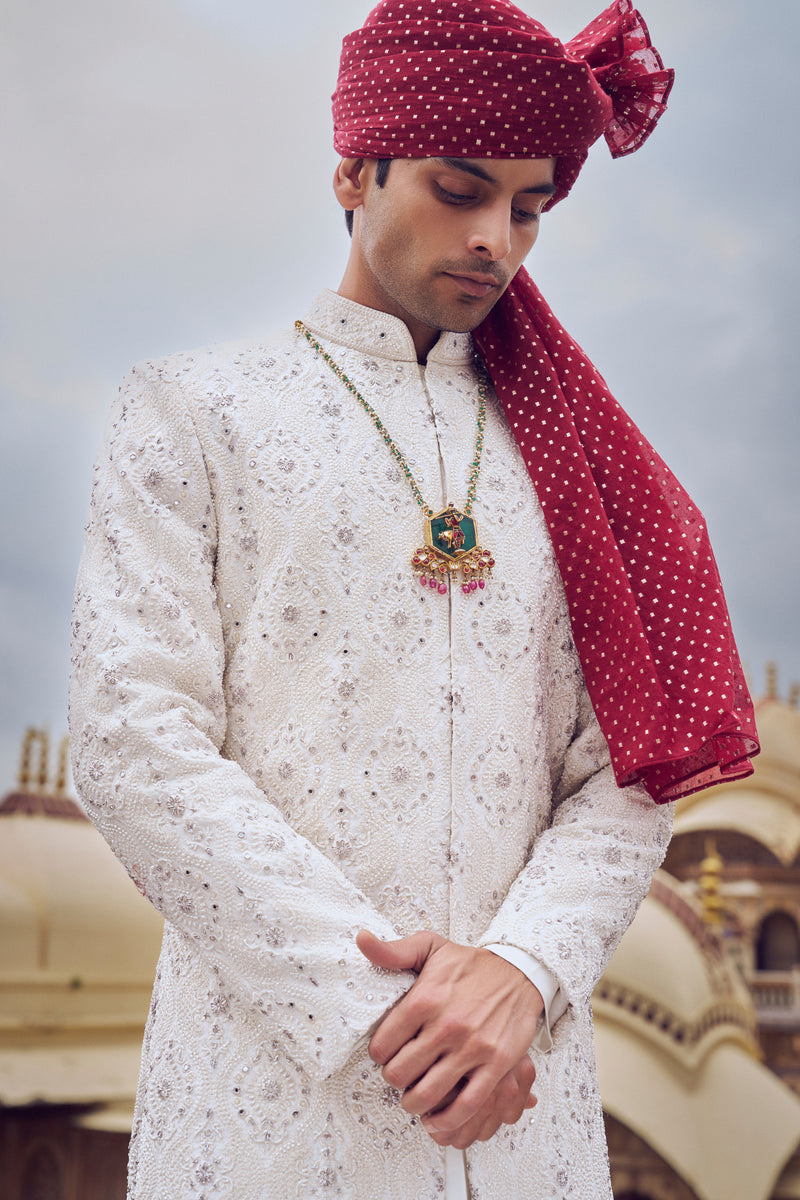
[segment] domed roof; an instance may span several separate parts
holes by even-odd
[[[149,903],[141,896],[103,839],[71,800],[53,812],[52,798],[16,791],[0,802],[0,931],[3,947],[0,977],[19,970],[69,973],[70,977],[151,982],[163,922]]]
[[[612,1012],[615,1020],[660,1046],[687,1067],[695,1067],[718,1040],[736,1041],[749,1055],[758,1056],[755,1015],[748,990],[723,953],[720,942],[683,895],[680,884],[664,871],[657,873],[649,893],[613,957],[594,995],[595,1012],[607,1015]]]
[[[754,762],[754,774],[748,779],[736,781],[694,794],[679,801],[676,810],[674,838],[686,835],[726,831],[740,834],[764,845],[784,866],[794,863],[800,850],[800,710],[771,696],[756,703],[756,716],[762,750]]]
[[[686,899],[679,883],[663,871],[657,874],[650,892],[599,983],[593,999],[600,1090],[605,1110],[649,1144],[686,1182],[701,1200],[767,1200],[777,1171],[790,1156],[800,1137],[800,1101],[758,1061],[755,1016],[749,993],[725,954],[722,943]]]
[[[0,804],[0,1103],[19,1104],[40,1100],[77,1103],[130,1097],[135,1087],[141,1041],[161,939],[162,920],[135,887],[117,859],[74,801],[64,794],[63,773],[51,788],[43,768],[33,780],[23,758],[20,784]]]

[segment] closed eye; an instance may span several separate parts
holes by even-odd
[[[476,199],[475,194],[467,194],[454,192],[446,189],[437,183],[435,183],[436,195],[446,203],[459,205],[467,203]]]
[[[532,212],[528,210],[512,209],[512,213],[515,219],[521,223],[529,223],[538,222],[540,215],[538,211]]]
[[[456,206],[463,206],[476,201],[478,197],[473,193],[460,193],[445,188],[439,183],[434,181],[436,195],[442,202]],[[539,211],[531,211],[526,209],[512,208],[512,218],[520,224],[528,224],[538,222],[540,215]]]

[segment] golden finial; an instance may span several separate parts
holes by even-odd
[[[46,730],[42,729],[39,733],[39,744],[40,748],[39,759],[39,766],[37,779],[37,783],[40,794],[45,794],[48,788],[49,776],[49,736]]]
[[[26,731],[23,738],[21,750],[20,766],[18,776],[18,783],[21,790],[25,790],[30,785],[31,779],[31,762],[33,743],[37,736],[37,732],[33,727],[29,727]]]
[[[57,773],[54,788],[54,794],[58,796],[66,795],[68,767],[69,745],[69,736],[63,736],[59,744]]]
[[[699,880],[701,911],[704,923],[712,927],[722,926],[724,913],[723,908],[723,901],[720,895],[720,883],[723,866],[723,862],[717,852],[714,839],[708,838],[705,843],[705,856],[700,865],[700,875]]]
[[[777,684],[777,665],[773,662],[768,662],[766,669],[766,697],[769,699],[778,699]]]
[[[21,791],[34,790],[42,794],[47,793],[49,781],[49,738],[46,730],[30,727],[26,730],[22,743],[20,765],[18,776],[18,783]],[[38,763],[35,772],[33,765],[34,751],[38,743]]]

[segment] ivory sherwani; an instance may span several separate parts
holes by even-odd
[[[603,1199],[610,1191],[592,1050],[589,996],[664,853],[671,815],[638,788],[618,790],[583,686],[561,585],[540,509],[504,417],[490,398],[475,518],[497,565],[485,592],[434,594],[413,579],[409,556],[422,540],[422,512],[367,415],[293,329],[268,340],[145,364],[128,377],[113,413],[95,485],[76,602],[71,723],[77,783],[86,808],[167,922],[145,1046],[132,1149],[131,1194],[137,1200],[281,1200],[339,1196],[354,1200],[433,1200],[444,1192],[444,1155],[402,1108],[366,1055],[366,1035],[412,980],[373,969],[354,946],[360,926],[389,937],[429,927],[465,944],[507,943],[528,952],[557,978],[562,1015],[554,1024],[552,1049],[534,1048],[539,1103],[533,1114],[466,1153],[474,1200]],[[372,403],[404,452],[428,504],[463,503],[475,437],[478,384],[468,335],[443,335],[422,368],[402,322],[324,292],[305,321]]]

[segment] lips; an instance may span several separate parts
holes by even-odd
[[[502,286],[494,277],[475,273],[464,274],[449,272],[444,273],[450,278],[467,294],[476,298],[483,298]]]

